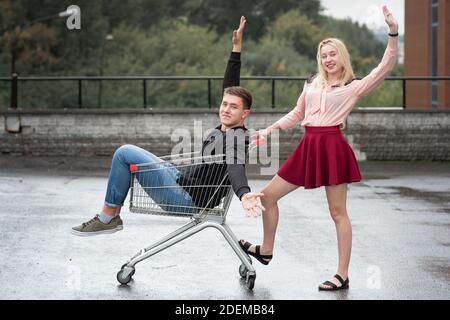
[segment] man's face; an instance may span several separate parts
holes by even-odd
[[[247,109],[244,109],[244,105],[242,100],[240,97],[228,94],[224,94],[222,102],[220,107],[219,114],[221,122],[226,128],[232,128],[238,126],[242,126],[245,119],[251,111]]]

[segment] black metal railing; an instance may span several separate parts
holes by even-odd
[[[44,81],[78,81],[78,107],[83,108],[83,102],[82,81],[136,81],[142,83],[143,108],[148,108],[147,98],[148,88],[147,81],[152,80],[163,80],[180,81],[184,80],[205,81],[207,90],[208,107],[212,109],[212,80],[222,80],[224,77],[216,76],[100,76],[51,76],[21,77],[14,75],[11,77],[0,77],[0,81],[5,82],[10,82],[11,91],[10,100],[10,109],[16,109],[18,105],[18,100],[17,95],[19,88],[19,82]],[[304,81],[308,77],[298,76],[242,76],[240,80],[246,80],[271,81],[271,107],[276,108],[276,81]],[[443,81],[450,80],[450,76],[429,77],[427,76],[394,76],[384,79],[388,81],[402,81],[402,107],[406,108],[406,81]]]

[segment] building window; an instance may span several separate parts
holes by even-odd
[[[436,77],[438,74],[438,44],[437,46],[438,38],[438,4],[439,0],[432,0],[431,7],[432,11],[431,30],[431,76]],[[431,81],[431,104],[433,108],[438,106],[438,81]]]

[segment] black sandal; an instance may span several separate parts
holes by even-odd
[[[244,252],[252,256],[256,259],[261,263],[265,265],[267,265],[271,262],[264,259],[272,259],[273,257],[273,255],[261,255],[260,252],[260,245],[256,245],[255,251],[257,251],[255,253],[248,250],[252,245],[252,244],[246,241],[245,241],[243,245],[241,241],[239,241],[240,248],[241,247],[244,251]]]
[[[337,285],[332,282],[328,281],[325,281],[322,285],[330,286],[332,288],[326,288],[319,286],[319,290],[324,291],[334,291],[344,289],[348,289],[349,287],[349,278],[348,278],[344,281],[341,276],[340,277],[337,273],[334,277],[341,283],[341,286],[338,287]]]

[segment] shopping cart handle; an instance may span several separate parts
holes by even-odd
[[[138,171],[139,169],[137,164],[130,164],[129,167],[130,172],[133,173]]]

